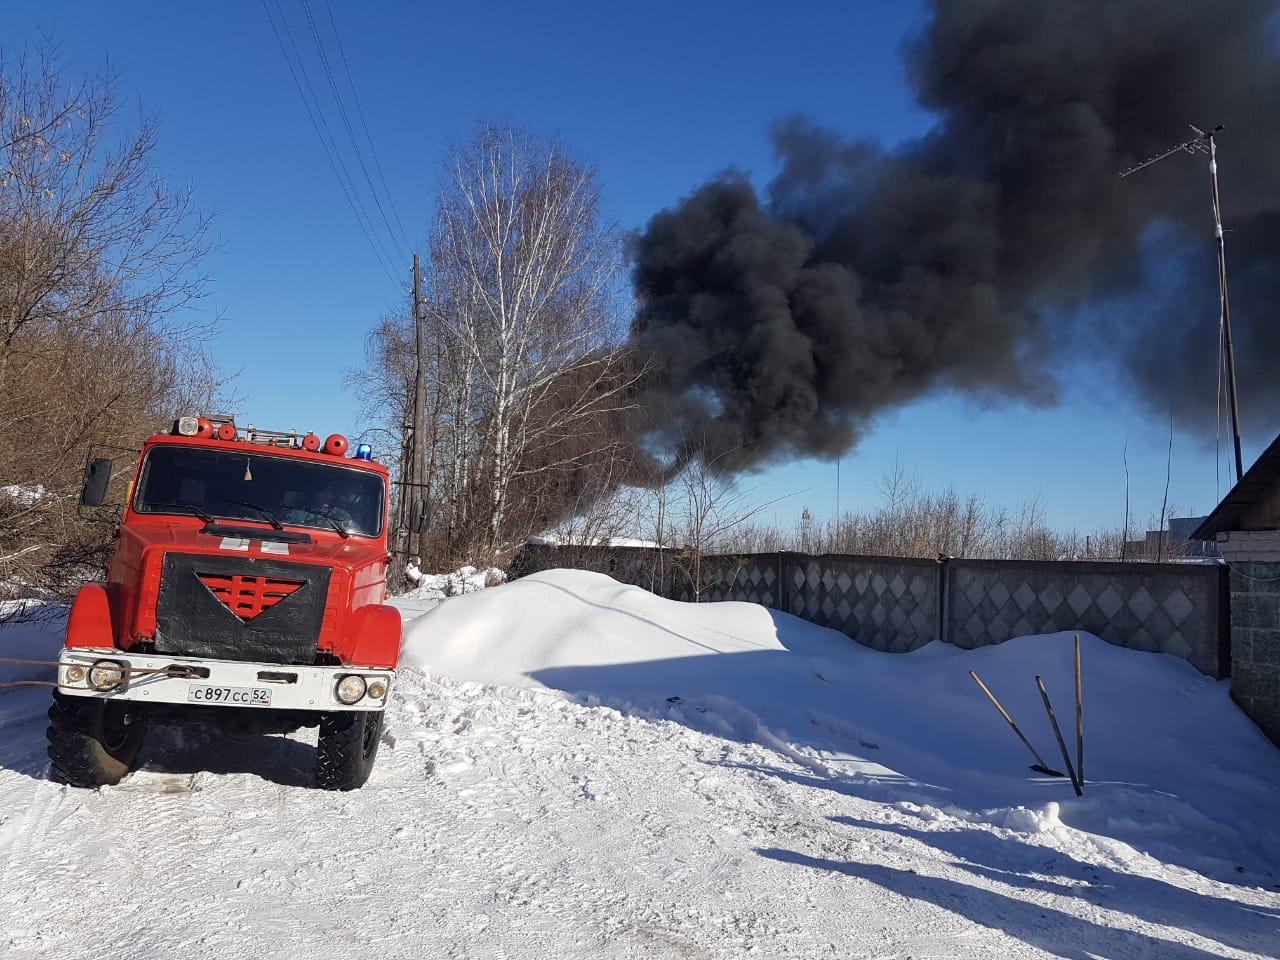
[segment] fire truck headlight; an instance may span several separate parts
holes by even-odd
[[[368,684],[367,689],[368,696],[372,699],[381,699],[386,695],[387,689],[386,681],[381,679],[375,679]]]
[[[105,692],[121,686],[125,681],[126,674],[124,665],[118,662],[109,660],[101,660],[92,665],[88,673],[89,685],[100,692]]]
[[[78,664],[74,664],[67,667],[66,676],[68,683],[79,683],[83,681],[86,675],[86,670],[84,666]]]
[[[354,704],[364,697],[366,690],[366,683],[364,678],[358,675],[349,675],[340,679],[335,689],[335,695],[340,702],[347,705]]]

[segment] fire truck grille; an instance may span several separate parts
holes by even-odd
[[[298,664],[315,663],[331,572],[328,567],[253,557],[229,557],[167,553],[163,561],[156,613],[155,651],[162,653],[232,660]]]
[[[200,572],[196,575],[217,599],[242,621],[246,622],[255,618],[264,611],[271,608],[303,586],[305,581],[289,580],[260,576],[213,574]]]

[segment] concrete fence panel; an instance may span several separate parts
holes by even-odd
[[[946,563],[944,640],[966,649],[1002,642],[1017,636],[1077,629],[1090,632],[1113,644],[1143,651],[1168,653],[1187,659],[1203,672],[1217,677],[1227,673],[1224,568],[1218,565],[1099,562],[1071,562],[952,560]]]
[[[785,553],[703,556],[694,564],[687,552],[638,548],[565,548],[529,547],[512,564],[515,577],[560,565],[595,570],[670,598],[687,601],[738,600],[762,604],[839,631],[876,650],[906,653],[936,639],[969,649],[999,643],[1017,636],[1072,630],[1088,631],[1118,646],[1182,656],[1207,675],[1222,677],[1231,674],[1229,591],[1225,566],[1209,564],[986,560],[949,560]]]
[[[791,554],[783,575],[790,589],[786,612],[840,631],[875,650],[907,652],[939,638],[939,563],[930,560],[839,555],[808,556]]]
[[[670,565],[673,590],[668,594],[671,598],[689,602],[699,600],[704,602],[737,601],[756,603],[776,609],[783,609],[785,602],[785,586],[781,581],[780,555],[775,553],[723,555],[703,557],[700,568],[696,570],[687,558],[675,557]],[[698,590],[694,590],[694,579],[701,581]]]

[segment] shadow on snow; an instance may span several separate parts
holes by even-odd
[[[765,858],[822,871],[827,871],[877,885],[916,902],[929,903],[986,928],[998,930],[1033,947],[1067,960],[1093,960],[1097,957],[1142,956],[1158,957],[1162,960],[1216,960],[1221,954],[1157,937],[1111,927],[1086,918],[954,880],[921,875],[909,870],[855,861],[843,862],[776,848],[761,848],[756,851]]]
[[[769,610],[781,648],[708,653],[706,628],[691,629],[686,637],[675,627],[639,612],[590,600],[556,584],[541,584],[573,601],[647,623],[689,643],[689,656],[613,664],[556,666],[532,671],[527,675],[547,687],[656,719],[669,720],[714,736],[767,746],[797,762],[803,770],[755,767],[759,773],[876,802],[907,801],[979,812],[1024,807],[1038,808],[1057,800],[1061,822],[1086,832],[1120,840],[1161,860],[1185,866],[1226,883],[1276,883],[1271,838],[1246,836],[1237,823],[1238,803],[1200,777],[1191,789],[1185,774],[1111,739],[1092,741],[1090,782],[1084,800],[1076,800],[1067,781],[1030,773],[1030,758],[968,678],[970,652],[949,648],[905,654],[878,653],[785,613]],[[1026,682],[1000,693],[1045,750],[1046,732],[1031,729],[1045,720],[1028,671]],[[1103,699],[1090,708],[1097,729],[1121,729],[1135,708]],[[1050,686],[1070,689],[1067,657],[1046,647],[1043,666],[1033,650],[1034,669],[1043,669]],[[1189,681],[1176,671],[1171,675],[1182,684],[1212,683],[1188,668]],[[1140,672],[1156,665],[1129,659],[1120,665]],[[1092,666],[1100,675],[1109,661],[1095,660]],[[1277,776],[1270,768],[1258,772],[1263,780]],[[1126,658],[1151,656],[1118,650]],[[1101,775],[1121,771],[1123,779]]]
[[[1104,865],[1081,861],[1058,849],[1028,843],[980,829],[917,830],[903,824],[867,821],[838,815],[831,821],[854,827],[886,831],[922,843],[942,855],[950,865],[986,879],[1014,887],[1078,899],[1087,904],[1127,914],[1145,922],[1183,929],[1232,947],[1272,955],[1280,944],[1280,910],[1196,892],[1152,877],[1118,871]]]

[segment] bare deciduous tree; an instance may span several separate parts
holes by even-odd
[[[424,331],[427,336],[428,437],[418,475],[427,477],[436,510],[433,535],[451,558],[487,563],[521,538],[610,493],[622,472],[629,437],[620,425],[634,405],[635,387],[642,374],[625,348],[612,295],[621,264],[620,237],[600,222],[598,187],[592,169],[574,159],[561,146],[506,124],[481,124],[470,142],[452,152],[445,163],[427,261]],[[407,376],[412,377],[412,322],[406,318],[392,329],[384,323],[370,341],[370,357],[383,366],[383,416],[405,422]]]
[[[881,502],[861,511],[851,511],[823,523],[811,520],[791,528],[745,525],[735,533],[730,549],[745,551],[793,549],[804,553],[835,553],[932,558],[942,556],[978,559],[1115,559],[1121,555],[1122,530],[1104,529],[1083,534],[1051,528],[1041,499],[1032,498],[1013,509],[989,505],[978,494],[963,495],[949,488],[936,492],[923,491],[917,479],[900,464],[894,464],[879,484]]]
[[[200,296],[205,282],[199,264],[208,247],[208,219],[195,211],[188,191],[170,189],[151,169],[157,126],[144,117],[132,131],[123,125],[109,75],[68,84],[50,55],[0,61],[0,594],[57,593],[76,586],[105,555],[111,528],[82,522],[75,509],[81,469],[92,446],[128,461],[139,440],[179,408],[190,409],[211,399],[219,384],[201,345],[209,327],[187,310],[179,323],[174,314]]]
[[[654,490],[644,492],[644,502],[648,509],[648,525],[658,549],[654,562],[667,569],[655,569],[655,582],[661,582],[670,573],[686,586],[693,601],[699,603],[711,589],[730,587],[740,567],[731,559],[716,555],[743,551],[744,534],[750,529],[753,520],[778,500],[760,501],[758,486],[742,487],[736,474],[723,468],[725,464],[739,460],[741,450],[729,450],[710,458],[693,457],[669,480]],[[671,551],[669,564],[664,551]]]
[[[437,207],[436,232],[431,253],[434,298],[429,302],[443,342],[456,351],[465,385],[473,387],[486,418],[479,462],[490,500],[485,511],[490,548],[498,547],[513,485],[535,473],[568,469],[599,453],[595,444],[571,444],[602,417],[628,404],[632,377],[618,375],[624,352],[616,343],[616,321],[609,307],[610,286],[620,265],[618,239],[599,224],[599,192],[593,171],[569,157],[562,148],[507,125],[482,125],[469,145],[456,151],[447,163],[448,176]],[[562,455],[548,462],[531,462],[532,451],[560,447]],[[573,364],[579,388],[571,393],[556,388]]]
[[[153,170],[150,163],[157,141],[157,125],[146,117],[115,146],[109,138],[121,134],[118,106],[110,77],[93,77],[70,89],[48,53],[33,65],[25,59],[0,66],[0,255],[5,282],[0,291],[0,379],[19,351],[18,336],[29,327],[109,325],[122,316],[157,327],[202,292],[206,279],[198,268],[207,248],[208,219],[195,210],[189,190],[172,190]],[[191,328],[166,332],[189,338]]]

